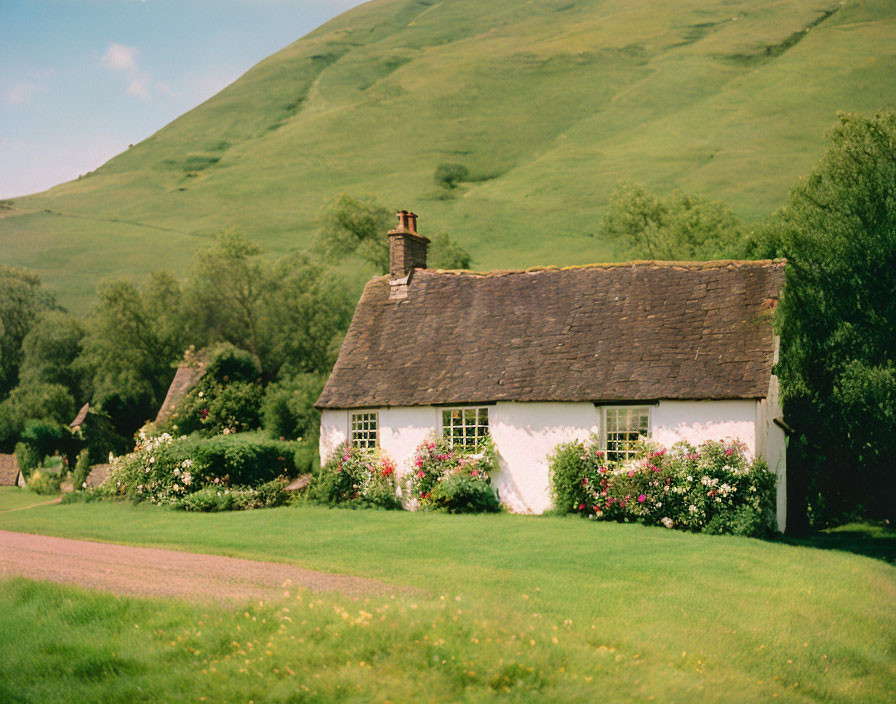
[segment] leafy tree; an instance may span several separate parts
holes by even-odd
[[[447,234],[439,233],[432,237],[428,255],[428,265],[434,268],[449,269],[469,269],[472,263],[472,257],[468,252],[453,242]]]
[[[291,255],[281,259],[274,267],[271,275],[274,282],[263,301],[260,322],[263,337],[262,360],[265,372],[268,378],[306,372],[330,372],[343,337],[351,318],[355,301],[352,291],[354,286],[337,273],[320,268],[301,255]]]
[[[789,493],[807,492],[814,520],[824,521],[856,515],[894,518],[895,505],[888,489],[894,480],[891,444],[896,435],[896,196],[896,112],[886,110],[870,118],[845,114],[830,135],[830,148],[814,172],[796,186],[773,228],[781,235],[764,243],[781,248],[788,259],[786,287],[779,309],[781,360],[778,369],[788,423],[796,429],[795,445],[805,451],[788,455],[797,475],[788,484]]]
[[[319,216],[320,227],[317,236],[317,244],[331,257],[338,259],[355,253],[383,273],[389,271],[389,243],[386,234],[392,227],[393,213],[379,204],[372,198],[357,199],[343,193],[324,207]]]
[[[140,289],[130,282],[119,280],[104,283],[98,288],[99,302],[87,320],[82,352],[74,366],[89,380],[90,401],[99,405],[111,416],[120,435],[129,436],[157,411],[173,376],[173,366],[182,356],[191,339],[190,331],[186,323],[183,300],[178,282],[167,274],[154,274],[147,285]]]
[[[76,412],[75,402],[68,389],[60,384],[33,383],[16,387],[7,399],[0,404],[0,450],[8,453],[20,438],[29,420],[40,420],[49,422],[55,425],[64,426],[71,422]]]
[[[60,310],[50,310],[44,312],[37,320],[23,340],[22,347],[23,359],[20,370],[21,384],[45,383],[60,384],[66,387],[76,400],[84,398],[84,382],[81,372],[75,367],[75,362],[82,350],[82,341],[85,334],[84,325],[76,318]]]
[[[198,250],[194,256],[188,278],[188,295],[194,314],[195,326],[205,334],[205,343],[227,341],[259,357],[262,341],[258,330],[264,296],[268,292],[271,280],[265,265],[257,259],[262,250],[239,233],[229,232],[220,234],[214,246]]]
[[[58,308],[54,296],[43,288],[39,277],[34,273],[22,268],[15,268],[2,265],[0,269],[0,399],[5,398],[18,382],[19,370],[22,360],[22,342],[43,311]]]
[[[622,184],[615,189],[607,211],[601,221],[597,234],[614,243],[625,257],[670,260],[701,260],[731,257],[740,251],[743,237],[741,223],[725,205],[696,196],[676,193],[663,197],[651,193],[639,185]]]
[[[461,164],[453,163],[441,163],[436,168],[434,175],[434,182],[439,186],[450,190],[455,189],[460,182],[466,180],[469,176],[469,171],[467,167]]]
[[[307,373],[294,376],[268,386],[262,408],[265,429],[273,438],[302,439],[315,445],[319,433],[320,413],[314,406],[323,389],[327,375]]]

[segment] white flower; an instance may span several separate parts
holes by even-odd
[[[665,518],[661,519],[661,523],[666,527],[670,529],[673,528],[674,524],[673,520],[669,517],[663,517]]]
[[[184,460],[181,464],[182,467],[186,469],[193,466],[193,460],[188,458]]]
[[[658,508],[662,507],[662,503],[660,502],[656,502],[655,507]]]
[[[200,391],[198,394],[198,398],[203,398],[204,396],[204,392]]]
[[[154,457],[150,457],[149,459],[149,463],[151,464],[155,463],[156,458]]]
[[[697,508],[695,505],[691,504],[688,509],[689,511],[689,513],[694,514],[697,512]]]
[[[182,482],[183,480],[184,485],[189,486],[191,483],[191,476],[190,472],[185,472],[182,477]]]
[[[690,475],[689,474],[686,478],[686,479],[688,482],[692,482],[693,480],[692,476]]]

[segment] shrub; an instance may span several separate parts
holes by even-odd
[[[467,167],[461,164],[453,163],[441,163],[436,168],[434,174],[434,180],[436,185],[450,190],[456,188],[459,182],[466,180],[469,176],[469,171]]]
[[[606,463],[602,452],[594,444],[568,443],[558,446],[550,461],[552,489],[558,509],[604,520],[636,520],[649,525],[661,525],[689,530],[756,536],[767,534],[773,528],[775,479],[762,460],[750,460],[742,443],[730,440],[725,442],[708,441],[697,448],[681,442],[668,451],[645,441],[640,442],[635,459],[615,464]]]
[[[217,347],[209,353],[209,360],[205,373],[180,403],[175,412],[161,430],[171,433],[190,434],[198,432],[206,436],[233,433],[257,429],[260,425],[260,417],[263,392],[259,379],[260,367],[252,354],[226,344]]]
[[[319,434],[320,412],[313,407],[325,384],[326,376],[318,374],[307,373],[298,375],[268,386],[262,405],[263,427],[273,437],[316,440]]]
[[[443,510],[454,513],[500,510],[500,505],[497,496],[490,485],[490,474],[498,468],[494,443],[488,438],[475,448],[452,448],[445,438],[439,437],[426,441],[415,449],[414,465],[406,480],[406,489],[411,505],[426,509]]]
[[[43,458],[38,451],[33,445],[24,442],[20,442],[15,445],[15,453],[18,465],[20,470],[25,477],[28,477],[34,469],[38,468],[42,462]]]
[[[395,474],[395,466],[389,458],[378,452],[366,451],[343,443],[334,451],[310,486],[308,494],[310,500],[327,505],[346,505],[358,507],[375,507],[387,509],[400,509],[401,505],[396,495]]]
[[[27,480],[28,488],[35,493],[45,495],[56,495],[60,493],[61,475],[47,471],[35,470]]]
[[[279,477],[295,475],[294,456],[297,444],[261,439],[256,435],[227,435],[207,439],[197,436],[174,438],[167,434],[150,438],[141,433],[141,440],[134,452],[124,457],[115,459],[107,486],[112,494],[126,496],[136,501],[148,500],[153,503],[165,505],[177,503],[186,496],[205,488],[217,490],[258,487]]]
[[[86,481],[90,473],[91,468],[90,459],[90,454],[89,450],[85,448],[78,455],[74,470],[72,476],[72,483],[75,491],[79,491],[86,488]]]
[[[173,507],[188,511],[201,512],[214,512],[234,510],[244,510],[262,508],[271,508],[286,505],[291,498],[285,490],[286,483],[283,478],[277,478],[256,488],[247,487],[235,488],[206,487],[185,496],[174,503]]]

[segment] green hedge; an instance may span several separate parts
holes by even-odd
[[[189,495],[205,489],[215,490],[255,489],[281,477],[296,476],[295,456],[299,443],[271,440],[256,433],[246,433],[202,438],[197,435],[178,438],[165,434],[151,438],[142,438],[134,452],[114,461],[109,480],[105,484],[109,493],[126,496],[136,501],[143,501],[186,508],[182,501]]]

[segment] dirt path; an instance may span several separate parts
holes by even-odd
[[[148,597],[174,596],[198,601],[243,600],[281,595],[287,589],[298,587],[339,592],[352,595],[397,593],[408,589],[357,577],[312,571],[288,565],[168,550],[92,542],[10,532],[0,530],[0,577],[22,576],[32,579],[68,583],[118,594]]]
[[[0,510],[0,513],[24,510],[40,506],[44,506],[48,505],[61,503],[63,497],[57,497],[50,500],[28,505],[5,509]]]

